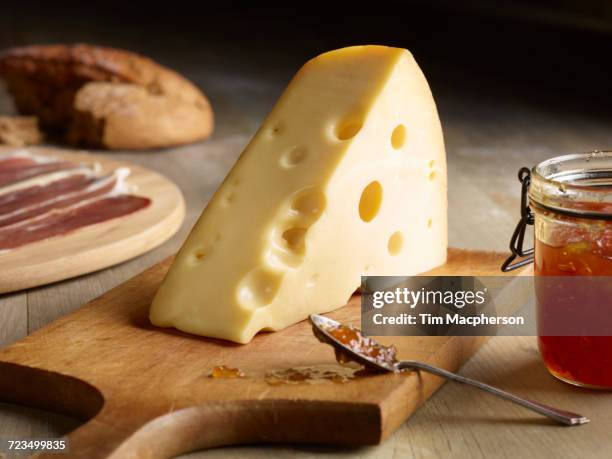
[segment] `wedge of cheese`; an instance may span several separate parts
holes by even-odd
[[[170,269],[151,306],[150,319],[154,325],[177,328],[195,334],[247,344],[259,330],[279,330],[306,318],[309,314],[330,311],[344,305],[360,284],[360,275],[413,275],[445,263],[447,243],[446,165],[443,138],[436,107],[425,77],[408,50],[379,46],[356,46],[325,53],[303,65],[204,211]]]

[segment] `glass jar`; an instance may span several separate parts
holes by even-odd
[[[521,237],[521,246],[525,224],[534,223],[534,264],[539,352],[549,372],[558,378],[572,384],[594,388],[612,389],[612,151],[599,151],[590,153],[561,156],[543,162],[534,167],[523,182],[528,188],[528,205]]]

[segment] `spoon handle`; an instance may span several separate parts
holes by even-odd
[[[418,369],[461,383],[468,384],[522,406],[554,420],[559,423],[570,426],[588,423],[589,419],[581,415],[554,408],[528,399],[523,398],[482,382],[475,380],[417,361],[400,361],[395,366],[396,370],[411,369]]]

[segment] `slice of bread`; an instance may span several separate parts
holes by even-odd
[[[144,149],[166,147],[200,140],[209,137],[213,128],[213,114],[208,100],[196,86],[177,73],[145,57],[123,50],[79,44],[75,45],[43,45],[9,49],[0,55],[0,74],[5,80],[20,114],[38,116],[42,128],[60,136],[72,144],[111,149]]]
[[[0,144],[6,144],[11,146],[20,147],[27,145],[39,144],[43,137],[38,127],[38,121],[36,117],[16,116],[0,116]]]

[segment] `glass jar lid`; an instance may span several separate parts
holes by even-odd
[[[612,151],[594,151],[589,153],[565,155],[552,158],[538,164],[531,171],[531,178],[529,186],[529,194],[530,202],[556,212],[585,218],[612,219]]]

